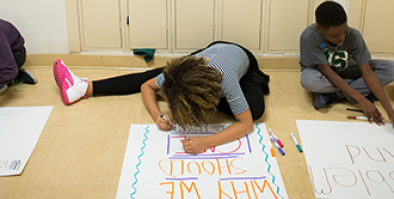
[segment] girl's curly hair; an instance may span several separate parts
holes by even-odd
[[[218,104],[221,91],[221,85],[220,83],[223,77],[221,73],[218,72],[216,68],[206,65],[207,61],[200,57],[188,55],[171,61],[167,63],[167,67],[163,71],[165,81],[162,86],[163,92],[163,97],[167,102],[172,113],[173,120],[181,126],[188,126],[199,125],[207,122],[208,118],[217,111],[216,107]]]

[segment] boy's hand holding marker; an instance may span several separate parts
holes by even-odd
[[[383,113],[378,113],[380,114],[375,115],[375,117],[369,116],[371,117],[363,116],[347,116],[348,119],[361,120],[366,120],[370,122],[372,124],[373,121],[375,121],[379,127],[381,125],[385,125],[385,123],[383,121],[382,117]],[[363,110],[353,109],[347,108],[346,110],[350,111],[363,113],[365,114]]]

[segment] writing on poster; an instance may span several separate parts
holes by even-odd
[[[250,172],[249,167],[256,166],[244,164],[245,156],[252,153],[249,137],[247,136],[243,139],[239,139],[233,142],[223,145],[211,148],[198,155],[186,154],[179,145],[181,140],[186,139],[191,136],[205,136],[212,133],[193,133],[193,130],[188,130],[189,133],[172,133],[168,135],[167,142],[167,153],[168,157],[164,159],[160,159],[157,163],[158,168],[165,177],[160,185],[170,198],[201,198],[201,193],[208,190],[201,189],[201,184],[211,183],[211,188],[214,187],[217,189],[218,198],[229,198],[229,199],[242,197],[247,198],[279,198],[275,191],[276,185],[272,186],[272,184],[267,180],[267,176],[255,176],[254,172]],[[200,178],[206,178],[212,177],[216,180],[200,180]],[[184,132],[187,130],[184,129],[177,132]]]
[[[191,137],[206,137],[217,133],[230,124],[211,124],[199,127],[187,128],[179,128],[171,132],[160,131],[156,126],[148,125],[131,125],[128,144],[118,189],[117,198],[150,198],[183,199],[257,199],[261,198],[268,199],[283,199],[288,198],[278,166],[275,158],[271,157],[271,145],[264,123],[255,125],[253,131],[241,138],[222,145],[210,148],[202,153],[194,155],[184,152],[182,141]]]
[[[375,196],[383,190],[385,193],[390,194],[394,199],[394,151],[391,151],[384,147],[375,147],[355,145],[349,145],[351,144],[342,146],[342,154],[337,154],[347,158],[347,166],[328,166],[317,168],[313,168],[309,165],[309,170],[312,181],[312,183],[315,193],[321,195],[330,195],[337,188],[341,188],[351,190],[352,188],[361,187],[368,196]],[[317,178],[325,180],[317,182]]]
[[[11,170],[16,171],[20,169],[21,164],[21,160],[0,160],[0,170]]]

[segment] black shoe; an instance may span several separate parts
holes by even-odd
[[[327,105],[332,104],[332,103],[341,99],[337,93],[330,93],[326,94],[314,93],[313,98],[313,105],[316,110],[323,108]]]
[[[21,68],[20,70],[19,68],[19,72],[17,76],[13,81],[13,84],[36,84],[37,82],[37,78],[30,72],[25,69]]]
[[[373,93],[370,93],[370,94],[365,97],[369,100],[369,101],[373,103],[379,100],[377,98]]]

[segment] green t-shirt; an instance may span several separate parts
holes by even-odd
[[[307,67],[314,67],[318,65],[322,65],[328,63],[334,71],[338,72],[343,70],[348,67],[357,65],[359,66],[363,65],[367,63],[371,60],[371,56],[369,51],[365,43],[361,34],[357,30],[350,27],[348,29],[344,43],[342,46],[331,46],[321,35],[315,28],[315,24],[313,24],[304,30],[301,36],[300,43],[300,64],[303,69]]]

